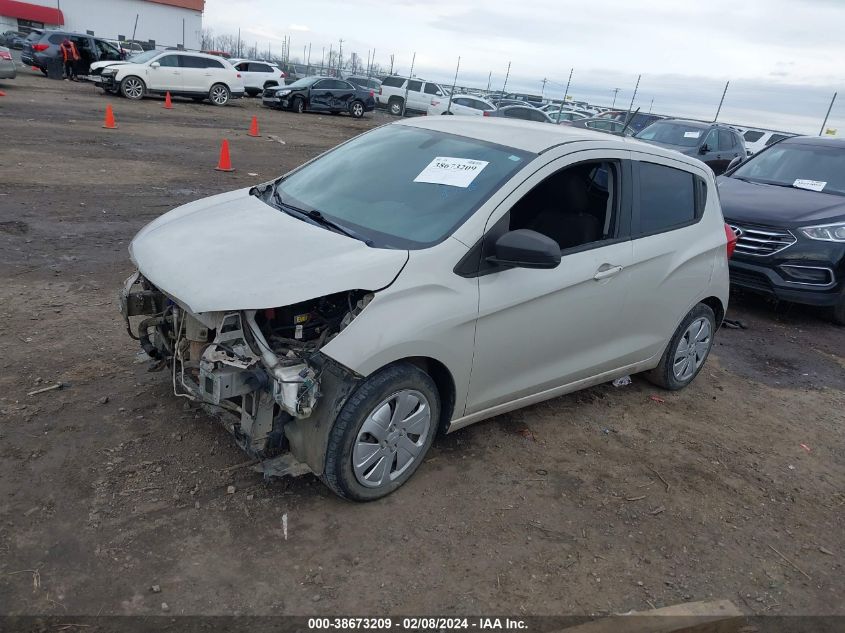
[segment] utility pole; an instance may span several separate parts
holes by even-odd
[[[611,108],[612,110],[615,106],[615,102],[617,98],[618,93],[622,90],[621,89],[617,87],[612,90],[614,94],[613,101]]]
[[[507,67],[506,76],[503,84],[502,93],[503,98],[505,95],[505,91],[507,83],[509,76],[509,71],[511,66],[511,62],[509,62]]]
[[[333,44],[330,44],[330,47],[328,59],[328,69],[331,69],[332,63]],[[326,75],[329,76],[331,75]]]
[[[322,49],[321,58],[321,75],[324,71],[323,70],[325,66],[325,48],[323,45]]]
[[[413,70],[415,62],[415,58],[416,52],[414,52],[412,57],[412,61],[409,74],[409,80],[405,82],[406,87],[400,116],[403,117],[405,116],[406,105],[408,94],[408,90],[410,82],[410,78],[413,77]]]
[[[714,122],[716,122],[720,113],[730,82],[728,81],[723,92],[714,120]]]
[[[137,26],[139,17],[139,14],[136,14],[135,23],[133,28],[133,32],[132,39],[134,41],[136,37]]]
[[[822,124],[819,134],[819,136],[822,136],[824,132],[829,116],[835,101],[837,97],[837,93],[835,92],[832,99],[826,115]]]
[[[548,81],[548,79],[547,78],[543,78],[541,81],[542,86],[541,87],[541,100],[544,96],[545,86]]]
[[[390,75],[393,75],[394,69],[395,54],[391,54],[390,57]]]
[[[569,78],[566,87],[563,99],[559,107],[557,114],[557,119],[556,123],[559,124],[562,110],[567,98],[569,89],[571,82],[572,76],[575,68],[571,68]]]
[[[488,80],[486,92],[489,94],[490,90],[492,74],[492,71],[490,71],[488,75]]]
[[[307,65],[308,71],[310,74],[310,64],[311,50],[312,46],[310,42],[309,41],[308,47],[307,60]]]
[[[240,57],[241,39],[241,32],[239,27],[238,31],[237,48],[237,56]]]
[[[653,106],[654,98],[652,98],[651,101],[649,111],[649,115],[650,113],[651,115]]]
[[[447,113],[451,114],[451,106],[452,100],[455,90],[457,79],[458,74],[460,66],[460,55],[458,58],[455,76],[453,82],[451,91],[449,97],[449,101],[447,107]]]
[[[338,66],[337,69],[337,76],[340,77],[340,73],[342,66],[343,61],[342,63],[343,58],[342,49],[343,39],[340,39],[339,42]]]

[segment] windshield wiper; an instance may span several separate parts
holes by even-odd
[[[373,241],[363,236],[355,231],[332,220],[323,215],[320,211],[313,209],[307,211],[293,206],[283,201],[281,194],[277,185],[273,190],[273,198],[279,208],[286,213],[295,217],[309,220],[314,224],[320,225],[362,242],[369,246],[373,246]]]

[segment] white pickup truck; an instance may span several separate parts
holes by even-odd
[[[377,102],[379,106],[387,108],[391,115],[400,116],[403,112],[403,105],[405,110],[422,113],[426,113],[433,97],[442,97],[448,95],[448,91],[438,84],[433,82],[413,78],[409,79],[397,76],[388,76],[383,80],[377,95]],[[407,103],[404,102],[407,94]]]

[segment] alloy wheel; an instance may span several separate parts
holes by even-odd
[[[127,97],[131,99],[140,99],[143,95],[143,90],[144,90],[142,82],[138,79],[130,77],[124,80],[124,91]]]
[[[228,100],[228,90],[223,86],[215,86],[211,92],[211,101],[217,105],[225,105]]]
[[[672,366],[674,375],[677,380],[683,382],[689,381],[705,361],[712,342],[712,335],[710,322],[707,318],[699,317],[691,323],[679,341],[674,354]]]
[[[426,444],[432,422],[430,403],[422,392],[406,389],[397,392],[382,400],[365,419],[357,434],[352,453],[352,464],[355,477],[361,485],[371,488],[384,487],[400,476],[420,458]]]
[[[363,107],[361,103],[355,102],[352,106],[352,113],[355,118],[359,118],[363,116]]]

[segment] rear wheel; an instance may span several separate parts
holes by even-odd
[[[244,92],[250,97],[254,97],[258,96],[261,92],[261,91],[253,89],[248,89]]]
[[[145,83],[139,77],[133,76],[128,76],[121,81],[120,86],[120,93],[126,98],[133,100],[138,100],[142,99],[146,91]]]
[[[342,497],[358,501],[368,501],[380,498],[396,490],[410,478],[421,463],[431,445],[437,429],[440,412],[439,394],[431,377],[419,368],[409,363],[397,363],[372,374],[358,388],[341,409],[329,436],[323,480],[329,488]]]
[[[364,107],[362,102],[358,101],[354,101],[350,106],[349,110],[350,114],[353,118],[362,118],[364,114]]]
[[[396,116],[401,116],[403,109],[403,99],[398,97],[394,97],[389,100],[388,105],[388,109],[390,114]]]
[[[223,84],[214,84],[210,89],[208,97],[212,104],[218,106],[225,106],[228,102],[230,98],[230,90]]]
[[[716,329],[715,316],[711,308],[704,304],[698,304],[688,314],[679,326],[666,349],[659,365],[645,375],[649,381],[668,390],[679,390],[691,383],[703,366],[712,348],[714,334]]]

